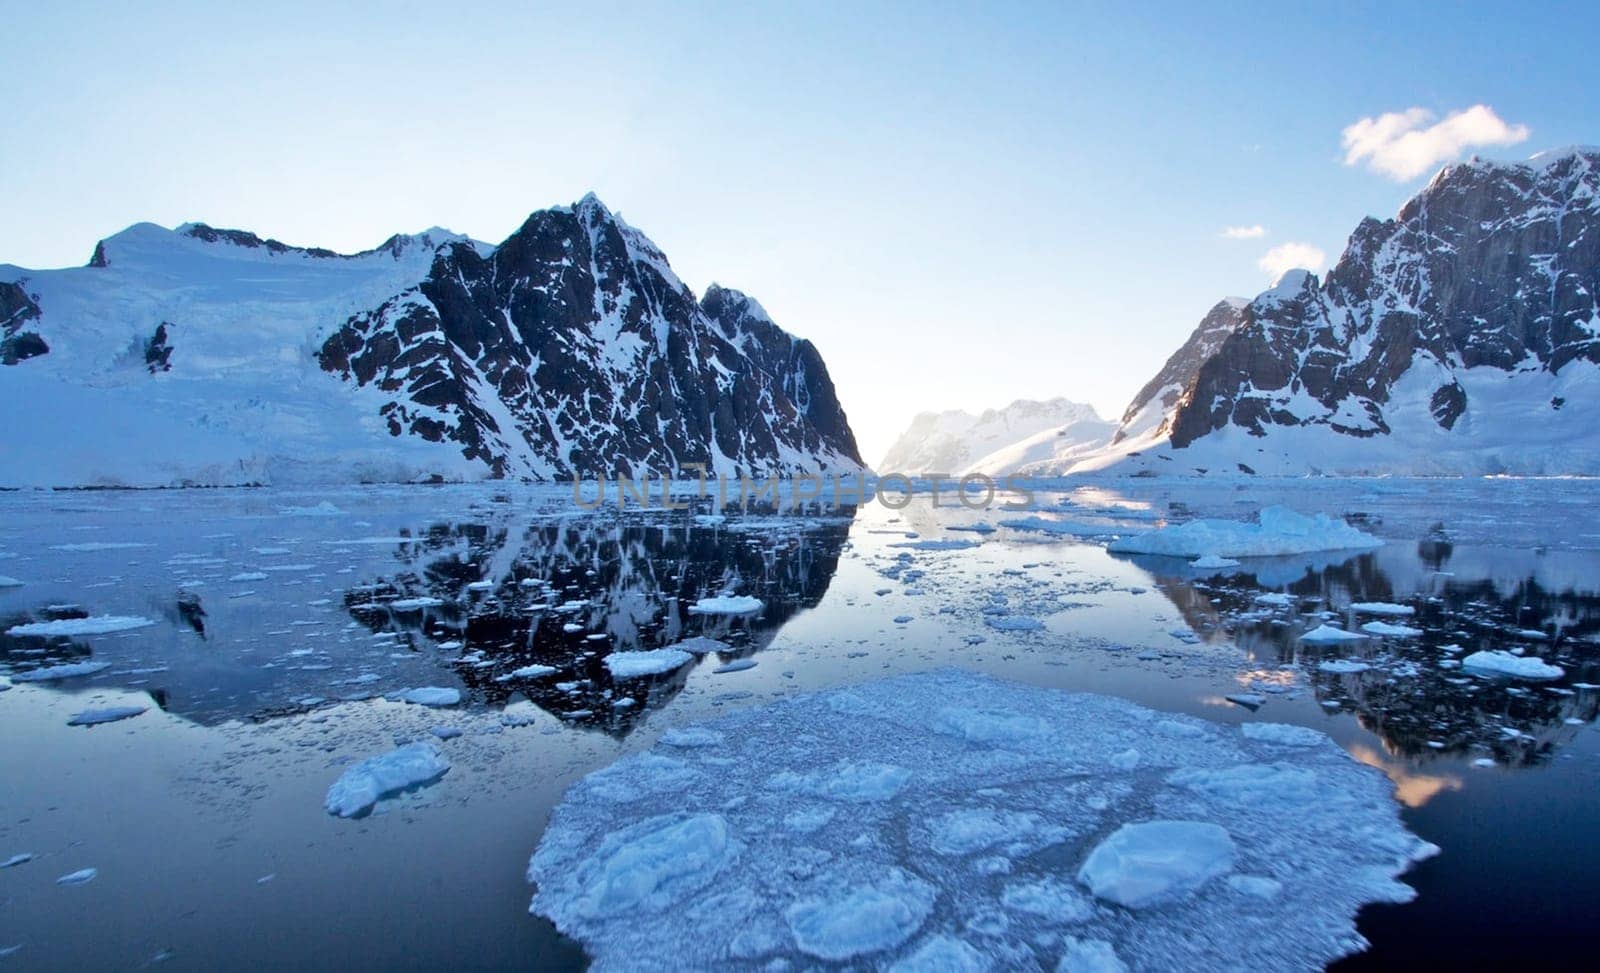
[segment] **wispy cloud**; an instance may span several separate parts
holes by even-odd
[[[1323,250],[1311,244],[1291,241],[1272,248],[1258,260],[1258,266],[1275,280],[1290,269],[1303,269],[1316,273],[1322,270],[1326,262],[1326,255]]]
[[[1228,239],[1255,239],[1264,237],[1267,231],[1263,225],[1256,224],[1248,226],[1229,226],[1222,229],[1221,236]]]
[[[1365,163],[1371,169],[1398,181],[1410,180],[1458,157],[1465,149],[1476,146],[1508,146],[1525,141],[1531,133],[1526,125],[1505,123],[1489,106],[1480,104],[1447,115],[1443,120],[1433,123],[1434,113],[1420,107],[1364,118],[1345,128],[1342,133],[1346,165]]]

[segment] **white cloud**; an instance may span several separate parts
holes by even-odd
[[[1508,146],[1525,141],[1531,132],[1527,126],[1506,124],[1489,106],[1480,104],[1447,115],[1442,121],[1429,125],[1435,116],[1428,110],[1418,107],[1361,119],[1343,130],[1342,137],[1346,166],[1364,162],[1372,169],[1398,181],[1406,181],[1431,170],[1440,164],[1457,158],[1464,149],[1476,146]]]
[[[1264,237],[1267,231],[1263,225],[1256,224],[1248,226],[1228,226],[1223,229],[1221,236],[1228,239],[1254,239]]]
[[[1287,242],[1271,249],[1258,260],[1258,266],[1275,280],[1290,269],[1304,269],[1316,273],[1322,270],[1326,262],[1326,255],[1323,250],[1307,243],[1299,242]]]

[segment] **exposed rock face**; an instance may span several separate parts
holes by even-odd
[[[0,364],[13,365],[21,361],[48,353],[49,347],[38,333],[23,329],[40,317],[40,309],[19,283],[0,282]]]
[[[466,243],[443,246],[423,282],[347,322],[322,345],[321,366],[362,386],[374,385],[388,396],[380,409],[392,433],[458,442],[467,456],[487,463],[497,475],[548,477],[666,474],[694,463],[724,475],[768,475],[806,471],[853,471],[861,466],[858,450],[820,356],[812,346],[779,330],[754,302],[733,291],[712,287],[703,306],[676,277],[659,249],[590,196],[575,206],[538,212],[487,257]]]
[[[1243,298],[1227,298],[1217,304],[1207,313],[1191,336],[1167,361],[1159,372],[1138,393],[1125,411],[1113,441],[1119,441],[1131,434],[1136,434],[1149,422],[1161,422],[1195,381],[1200,369],[1216,352],[1226,338],[1232,334],[1245,319],[1245,312],[1251,302]]]
[[[150,339],[146,343],[144,351],[144,360],[148,370],[152,375],[161,372],[170,371],[173,347],[170,343],[169,322],[161,322]]]
[[[1484,368],[1558,373],[1575,362],[1600,363],[1596,294],[1600,292],[1600,151],[1574,149],[1518,165],[1475,161],[1447,168],[1391,221],[1363,220],[1325,282],[1303,272],[1293,272],[1243,310],[1243,318],[1215,345],[1177,400],[1170,422],[1172,445],[1180,448],[1230,423],[1262,436],[1269,426],[1323,425],[1358,438],[1387,434],[1392,428],[1388,407],[1397,382],[1411,369],[1429,376],[1429,415],[1443,429],[1451,429],[1473,405],[1456,372]]]

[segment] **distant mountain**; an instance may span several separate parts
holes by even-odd
[[[1104,445],[1115,428],[1090,406],[1059,398],[1046,401],[1019,400],[1004,408],[975,415],[962,410],[919,413],[875,468],[880,475],[891,473],[914,475],[933,473],[959,475],[977,471],[992,476],[1002,476],[1044,464],[1071,462],[1072,457]]]
[[[1055,471],[1327,473],[1600,473],[1600,148],[1575,148],[1540,154],[1524,164],[1473,161],[1445,168],[1391,220],[1364,219],[1326,279],[1293,270],[1251,302],[1226,301],[1212,308],[1193,335],[1128,407],[1112,445]]]
[[[100,243],[87,267],[43,272],[0,265],[0,363],[0,409],[33,419],[8,431],[0,485],[161,485],[505,477],[541,479],[669,472],[694,462],[727,476],[861,470],[859,451],[818,350],[778,328],[754,300],[714,285],[702,301],[675,277],[660,249],[590,196],[575,205],[537,212],[497,248],[437,228],[352,255],[289,246],[245,232],[189,223],[173,231],[142,223]]]

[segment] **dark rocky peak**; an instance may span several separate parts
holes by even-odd
[[[42,315],[39,306],[23,287],[23,282],[0,282],[0,364],[10,365],[48,353],[49,347],[40,335],[24,328]]]

